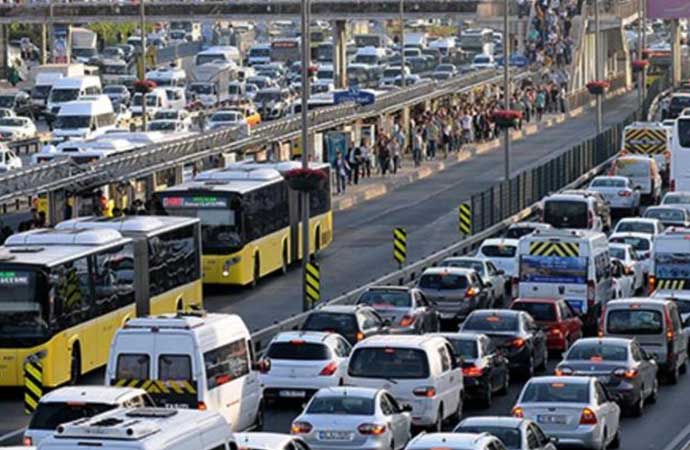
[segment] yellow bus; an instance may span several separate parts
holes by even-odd
[[[116,330],[139,312],[159,314],[202,304],[200,222],[194,219],[142,216],[111,219],[77,219],[61,223],[54,229],[35,230],[10,236],[0,250],[0,386],[23,386],[23,365],[27,357],[38,356],[42,361],[44,386],[51,388],[67,383],[76,383],[80,376],[106,363],[110,342]]]
[[[296,162],[274,163],[240,163],[200,173],[193,181],[174,186],[154,194],[154,205],[156,213],[200,218],[202,226],[203,281],[209,284],[254,285],[261,277],[279,270],[286,272],[289,265],[301,258],[301,209],[299,193],[289,189],[282,174],[301,165]],[[333,236],[330,183],[325,183],[320,190],[310,193],[310,253],[318,252],[331,243]],[[328,164],[311,164],[313,168],[329,172]]]

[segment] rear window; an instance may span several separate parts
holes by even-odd
[[[665,204],[689,204],[690,202],[690,196],[686,195],[672,194],[674,195],[668,195],[663,199],[662,203]]]
[[[454,432],[459,433],[473,433],[477,434],[482,433],[488,433],[499,438],[506,448],[516,449],[522,448],[521,432],[519,428],[515,428],[496,426],[476,426],[469,425],[465,426],[460,426],[455,429]]]
[[[463,331],[474,331],[493,332],[516,331],[518,327],[518,320],[516,316],[512,315],[499,315],[477,314],[471,314],[462,326]]]
[[[678,129],[678,133],[680,146],[685,148],[690,147],[690,120],[686,119],[677,119]]]
[[[468,287],[468,280],[464,275],[442,274],[425,274],[420,278],[419,287],[425,289],[448,290],[454,290],[463,289]]]
[[[44,430],[55,430],[58,425],[78,419],[94,416],[113,409],[118,405],[113,405],[98,403],[72,404],[58,402],[54,403],[40,403],[35,412],[30,422],[29,429]]]
[[[621,179],[596,179],[591,183],[591,187],[626,187],[626,181]]]
[[[374,398],[367,398],[347,396],[341,396],[337,397],[315,397],[307,409],[307,414],[326,414],[349,415],[373,415],[375,411],[374,402]]]
[[[609,242],[627,244],[632,246],[636,251],[646,251],[650,249],[650,241],[646,239],[635,237],[612,237]]]
[[[163,380],[192,380],[192,376],[191,359],[189,355],[177,355],[170,354],[166,355],[160,355],[158,363],[158,379]]]
[[[626,253],[624,249],[625,248],[610,246],[609,250],[610,256],[611,258],[615,258],[621,260],[625,260],[626,258]]]
[[[417,379],[429,377],[429,367],[426,353],[422,350],[403,348],[373,348],[357,348],[351,357],[348,370],[349,375],[354,377],[373,378]]]
[[[528,402],[533,402],[562,403],[566,402],[573,403],[589,403],[589,387],[588,383],[570,383],[558,381],[550,383],[538,382],[529,383],[520,401],[521,403]]]
[[[448,340],[451,344],[453,348],[454,355],[457,357],[461,357],[465,359],[474,359],[478,357],[478,345],[475,340],[463,339],[455,339],[449,338]]]
[[[368,305],[376,308],[407,307],[411,307],[411,300],[409,292],[399,291],[381,291],[373,290],[363,293],[358,302],[359,303]]]
[[[515,227],[507,230],[505,237],[509,239],[518,239],[531,233],[535,230],[529,227]]]
[[[557,319],[555,305],[552,303],[519,302],[513,304],[512,309],[528,312],[536,321],[556,321]]]
[[[481,252],[484,256],[489,257],[510,258],[516,255],[517,247],[510,245],[487,245],[481,247]]]
[[[330,359],[331,355],[329,348],[323,344],[313,343],[307,343],[300,341],[292,341],[290,342],[279,342],[271,344],[267,351],[266,356],[271,359],[298,360],[306,361],[315,360],[325,360]]]
[[[644,217],[647,218],[654,218],[658,219],[663,222],[666,221],[684,221],[684,215],[682,211],[674,209],[664,208],[650,208],[645,212]]]
[[[650,172],[649,165],[650,165],[649,161],[641,160],[624,159],[620,159],[615,162],[616,170],[616,174],[621,176],[634,177],[645,177],[649,176]]]
[[[483,263],[479,261],[471,260],[443,260],[440,265],[442,267],[454,267],[470,269],[475,270],[480,276],[483,272]]]
[[[146,354],[123,354],[118,354],[116,366],[116,379],[141,380],[145,380],[149,379],[150,357]]]
[[[616,232],[633,232],[648,233],[653,234],[655,230],[655,225],[651,223],[639,222],[620,222],[616,228]]]
[[[628,357],[628,352],[627,347],[619,345],[611,345],[595,343],[576,343],[567,354],[567,360],[590,360],[594,361],[598,360],[609,361],[626,361]]]
[[[574,201],[553,200],[545,202],[544,210],[544,222],[549,224],[554,227],[559,228],[587,228],[588,222],[588,210],[587,203],[583,201]]]
[[[615,309],[608,311],[606,325],[608,333],[613,334],[636,335],[653,335],[662,333],[663,329],[663,319],[660,311],[643,309]]]
[[[357,324],[355,316],[352,314],[336,313],[322,313],[313,313],[309,315],[302,328],[303,330],[316,331],[332,331],[339,332],[342,334],[349,333],[353,333],[357,331]]]

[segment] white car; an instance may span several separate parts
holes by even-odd
[[[37,128],[31,119],[24,117],[5,117],[0,119],[0,137],[3,141],[7,142],[32,139],[37,136]]]
[[[410,335],[376,335],[358,343],[352,351],[344,383],[345,385],[384,389],[390,392],[398,402],[406,403],[412,406],[412,419],[415,426],[426,427],[440,432],[447,420],[462,416],[464,394],[462,369],[454,356],[452,345],[443,337],[429,335],[414,336]]]
[[[161,109],[156,112],[153,117],[153,120],[173,120],[181,122],[185,124],[187,128],[191,128],[193,124],[192,118],[188,111],[184,110],[173,109],[169,109]]]
[[[347,366],[347,359],[351,350],[351,346],[343,337],[336,333],[309,331],[281,332],[270,341],[265,353],[265,361],[270,361],[266,369],[260,376],[264,400],[269,401],[276,400],[307,399],[319,389],[341,385]]]
[[[503,271],[507,280],[510,280],[514,287],[517,283],[519,262],[518,255],[518,247],[519,239],[497,238],[492,238],[484,240],[477,252],[476,256],[490,260],[499,270]],[[511,294],[515,295],[516,291]]]
[[[665,227],[659,219],[652,218],[632,217],[620,219],[614,228],[613,233],[629,232],[644,233],[648,234],[654,237],[664,232]]]
[[[634,187],[628,178],[620,176],[601,176],[593,179],[587,190],[600,193],[609,204],[611,209],[623,210],[628,212],[630,215],[635,216],[639,215],[641,199],[640,190]]]
[[[471,70],[491,69],[495,69],[497,66],[494,56],[489,54],[479,54],[474,57],[471,65],[470,66]]]
[[[512,411],[514,417],[527,418],[536,422],[547,435],[558,438],[559,444],[576,446],[591,449],[618,448],[620,444],[620,407],[615,403],[616,398],[594,377],[566,376],[545,376],[531,378],[524,386]]]
[[[12,109],[8,108],[0,108],[0,118],[13,117],[17,117],[16,113]]]
[[[637,257],[640,262],[645,277],[650,273],[651,273],[653,260],[652,256],[654,252],[654,238],[648,234],[644,233],[629,233],[614,233],[609,238],[609,243],[623,243],[631,245],[634,249]]]
[[[443,433],[439,433],[426,434],[422,433],[416,436],[408,445],[406,450],[420,450],[439,449],[448,450],[506,450],[506,448],[499,438],[487,433],[467,433],[463,432]]]
[[[661,202],[661,206],[666,206],[681,207],[689,211],[690,211],[690,192],[667,192],[664,196]]]
[[[643,286],[645,281],[643,268],[642,265],[638,259],[635,249],[629,244],[621,243],[609,243],[609,252],[611,259],[616,259],[622,263],[624,272],[628,275],[632,275],[634,280],[633,286],[635,292],[639,291]]]
[[[93,416],[121,407],[137,407],[154,406],[153,402],[144,389],[123,387],[87,386],[67,386],[52,391],[42,397],[24,434],[24,444],[38,446],[43,439],[54,434],[55,429],[62,423]]]
[[[213,130],[221,128],[234,127],[242,126],[247,124],[244,114],[242,112],[235,110],[219,110],[210,117],[207,124],[209,130]]]
[[[22,160],[16,155],[14,151],[10,150],[5,144],[0,144],[0,173],[23,168]]]

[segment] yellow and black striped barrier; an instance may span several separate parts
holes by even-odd
[[[407,251],[406,236],[406,232],[405,228],[399,227],[393,228],[393,235],[394,239],[393,246],[393,253],[394,259],[400,266],[404,265],[406,259]]]
[[[687,280],[683,279],[663,279],[661,280],[657,280],[657,290],[685,290]]]
[[[314,262],[309,262],[306,264],[305,277],[305,292],[306,298],[310,305],[320,302],[320,269],[318,264]]]
[[[471,206],[469,202],[464,202],[458,207],[459,230],[460,234],[466,237],[470,236],[472,233],[472,211]]]
[[[578,257],[580,254],[579,244],[575,243],[559,242],[532,242],[530,245],[530,255],[537,256],[549,256],[572,257]]]
[[[197,392],[194,381],[185,380],[149,380],[127,379],[118,379],[113,381],[113,385],[120,387],[140,388],[151,394],[196,394]]]
[[[24,385],[24,410],[26,414],[32,414],[36,409],[40,399],[44,395],[43,378],[43,369],[42,362],[36,358],[28,358],[25,362],[23,367]]]
[[[625,131],[624,150],[633,154],[655,154],[662,153],[668,149],[666,131],[658,129],[637,128],[639,129],[629,129]]]

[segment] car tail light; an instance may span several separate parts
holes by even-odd
[[[666,328],[666,338],[668,342],[672,342],[674,338],[674,334],[673,325],[670,315],[669,310],[665,309],[664,313]]]
[[[364,340],[365,336],[364,333],[360,332],[357,332],[356,335],[356,339],[358,342]]]
[[[202,401],[199,401],[197,404],[197,409],[203,411],[207,410],[208,409],[206,403]]]
[[[598,421],[596,415],[592,409],[588,408],[584,408],[581,414],[580,421],[579,423],[582,425],[596,425]]]
[[[408,327],[415,323],[416,317],[417,316],[406,314],[401,318],[400,325],[402,327]]]
[[[266,374],[270,372],[271,365],[267,360],[263,359],[259,361],[258,365],[258,369],[261,374]]]
[[[301,421],[297,421],[292,424],[291,429],[291,434],[306,434],[312,431],[313,427],[309,422]]]
[[[513,417],[518,418],[524,418],[524,412],[523,408],[519,407],[514,407],[511,413]]]
[[[618,196],[625,197],[629,197],[633,194],[629,191],[625,190],[626,191],[620,191],[618,192]]]
[[[573,374],[574,372],[572,368],[568,367],[561,367],[555,369],[555,375],[558,376],[568,376]]]
[[[465,297],[466,299],[470,299],[478,295],[479,293],[480,292],[478,288],[474,287],[471,287],[466,290]]]
[[[634,272],[632,266],[626,266],[624,271],[626,275],[632,275]]]
[[[318,375],[322,376],[330,376],[334,375],[337,370],[338,366],[336,362],[331,362],[325,366]]]
[[[383,434],[386,430],[386,424],[364,423],[357,427],[358,432],[363,435],[373,435],[375,436]]]
[[[525,339],[521,338],[514,338],[510,343],[511,346],[515,348],[520,348],[524,347],[526,343]]]
[[[477,366],[473,364],[462,368],[463,376],[470,377],[481,377],[483,374],[483,368]]]
[[[601,314],[599,319],[598,330],[598,336],[603,338],[604,334],[604,330],[606,313],[606,309],[605,305],[602,309]]]
[[[648,282],[649,290],[650,293],[654,291],[656,286],[656,278],[654,275],[650,275],[648,278]]]
[[[587,300],[588,308],[594,307],[593,306],[595,302],[595,286],[594,281],[590,280],[587,283]]]
[[[554,325],[549,329],[549,333],[552,335],[557,336],[563,336],[563,332],[558,325]]]
[[[418,397],[424,397],[431,398],[435,396],[436,394],[436,390],[434,387],[426,386],[427,387],[422,387],[416,388],[413,390],[413,394]]]
[[[617,377],[629,379],[633,379],[636,378],[639,373],[640,372],[636,369],[632,369],[618,368],[613,371],[613,375]]]
[[[23,446],[31,446],[33,445],[32,438],[27,436],[26,435],[23,439]]]

